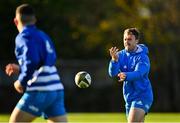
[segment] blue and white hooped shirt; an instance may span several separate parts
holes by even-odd
[[[18,79],[21,83],[26,89],[26,91],[46,91],[63,90],[64,88],[62,84],[56,68],[55,66],[56,58],[56,53],[52,42],[50,38],[43,32],[37,29],[35,25],[29,25],[24,27],[22,32],[17,35],[15,43],[15,54],[17,59],[20,66],[20,73]]]

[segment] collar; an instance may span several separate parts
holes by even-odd
[[[30,28],[32,29],[37,27],[34,25],[25,25],[22,30],[23,31]]]
[[[138,45],[137,45],[136,49],[133,51],[127,51],[125,50],[127,55],[139,53],[143,51],[142,47]]]

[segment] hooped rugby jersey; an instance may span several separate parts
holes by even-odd
[[[57,70],[55,66],[56,58],[56,54],[55,49],[51,40],[48,35],[38,29],[37,29],[35,25],[28,25],[23,28],[22,32],[19,33],[16,38],[15,43],[15,54],[17,59],[20,66],[20,71],[18,79],[22,85],[26,88],[26,91],[46,91],[63,90],[64,88],[60,80]]]

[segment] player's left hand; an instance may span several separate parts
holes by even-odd
[[[118,75],[119,78],[119,82],[123,82],[126,78],[126,74],[122,72],[121,71]]]
[[[14,87],[18,93],[23,93],[24,91],[23,87],[19,81],[18,80],[14,82]]]

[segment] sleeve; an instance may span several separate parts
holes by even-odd
[[[35,52],[35,47],[33,50],[32,46],[33,48],[32,44],[29,44],[29,39],[25,37],[20,37],[16,39],[15,50],[15,54],[17,59],[20,66],[20,73],[18,77],[19,82],[20,80],[21,85],[25,87],[27,85],[27,81],[31,78],[34,72],[37,67],[38,63],[37,61],[38,61],[37,53],[33,53]]]
[[[142,79],[144,75],[148,73],[150,69],[150,64],[149,59],[147,55],[142,55],[139,59],[138,63],[136,64],[135,69],[133,72],[125,72],[126,76],[125,82],[126,81],[132,81]]]
[[[109,64],[108,72],[111,77],[112,77],[116,76],[119,72],[119,62],[113,61],[111,60]]]

